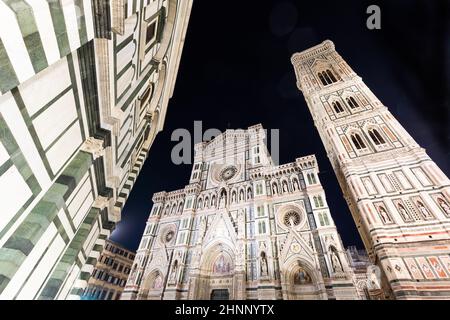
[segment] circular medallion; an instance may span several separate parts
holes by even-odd
[[[171,241],[173,239],[174,235],[174,231],[172,230],[171,230],[167,232],[164,237],[165,242],[167,242],[167,243]]]
[[[299,213],[295,211],[290,211],[285,214],[283,219],[284,223],[287,227],[292,227],[297,226],[300,224],[301,218]]]
[[[291,251],[294,253],[299,253],[300,251],[300,245],[297,243],[292,243],[291,246]]]
[[[222,180],[226,181],[234,177],[237,171],[237,168],[234,166],[229,166],[225,168],[220,172],[220,176]]]

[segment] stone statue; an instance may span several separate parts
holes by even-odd
[[[170,276],[170,280],[171,282],[175,282],[176,281],[176,277],[178,268],[178,262],[176,259],[175,262],[174,262]]]
[[[400,214],[405,221],[406,219],[406,221],[411,219],[409,215],[405,209],[401,204],[398,204],[397,208]]]
[[[333,250],[331,250],[331,254],[330,252],[332,265],[333,268],[333,272],[336,273],[343,272],[343,269],[336,252]]]
[[[441,208],[442,208],[445,213],[449,215],[450,213],[450,207],[444,200],[439,198],[438,201],[439,204]]]
[[[298,182],[299,181],[295,180],[294,181],[293,187],[295,191],[300,189],[299,188]]]
[[[425,207],[422,202],[418,201],[417,204],[418,207],[420,211],[425,218],[431,218],[432,216],[428,209],[426,208]]]
[[[268,268],[267,261],[264,251],[261,255],[261,259],[260,261],[261,267],[260,265],[261,272],[261,276],[267,276],[268,274]]]
[[[391,217],[388,214],[385,208],[381,206],[379,208],[379,212],[384,223],[391,223],[392,221]]]

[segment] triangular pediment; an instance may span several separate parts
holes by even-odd
[[[214,217],[206,232],[203,247],[207,246],[210,243],[219,239],[226,239],[230,241],[234,244],[236,243],[236,231],[230,218],[229,214],[226,209],[221,209],[223,210],[218,211]]]
[[[330,62],[327,60],[325,59],[315,58],[311,65],[311,68],[316,69],[320,69],[331,66],[330,65]]]
[[[281,257],[283,261],[288,260],[292,255],[303,256],[309,260],[313,260],[314,253],[313,249],[309,243],[300,235],[295,231],[291,230],[285,242],[281,253]]]

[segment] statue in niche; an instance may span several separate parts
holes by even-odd
[[[430,218],[434,217],[432,215],[427,208],[425,208],[424,204],[420,201],[418,201],[416,202],[417,206],[422,214],[425,218]]]
[[[384,223],[392,223],[392,219],[391,218],[384,207],[379,205],[378,210],[382,219]]]
[[[174,264],[173,265],[171,273],[169,278],[171,283],[176,281],[176,277],[178,268],[178,260],[175,260]]]
[[[283,181],[283,192],[288,192],[288,186],[286,181]]]
[[[268,274],[268,267],[266,255],[264,251],[261,252],[260,266],[261,276],[267,276]]]
[[[438,198],[438,203],[439,205],[442,209],[447,215],[450,215],[450,207],[446,202],[446,201],[441,198]]]
[[[232,202],[235,203],[236,201],[236,194],[234,191],[232,194]]]
[[[293,187],[294,191],[300,190],[299,189],[299,185],[297,179],[294,179]]]
[[[335,273],[339,273],[343,272],[343,269],[338,256],[336,250],[332,249],[330,250],[331,260],[334,274]]]
[[[278,193],[278,188],[276,184],[274,183],[272,186],[272,191],[274,195]]]
[[[402,204],[398,204],[397,207],[398,210],[400,214],[405,221],[411,220],[411,217],[410,216]]]

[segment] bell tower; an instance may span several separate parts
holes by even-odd
[[[450,298],[450,182],[448,178],[402,126],[336,51],[333,42],[328,40],[316,46],[293,55],[291,59],[297,79],[297,86],[302,92],[324,145],[360,234],[370,257],[380,268],[385,291],[397,299],[435,299]]]

